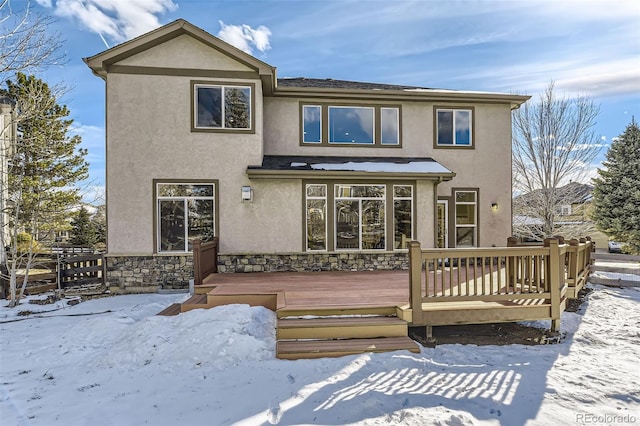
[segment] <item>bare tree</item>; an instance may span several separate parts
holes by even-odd
[[[513,207],[514,217],[514,231],[522,236],[536,239],[549,237],[558,234],[563,207],[584,203],[582,191],[579,186],[568,186],[573,182],[581,183],[589,181],[588,173],[591,163],[601,150],[601,144],[593,129],[600,108],[587,97],[581,96],[574,98],[558,97],[554,91],[554,85],[552,81],[541,95],[537,103],[526,103],[513,113],[513,187],[516,195]]]
[[[0,0],[0,86],[4,85],[5,81],[17,72],[32,72],[47,66],[63,64],[65,57],[62,48],[62,41],[59,34],[50,32],[51,25],[55,20],[51,17],[31,13],[29,0],[21,10],[13,10],[10,0]]]

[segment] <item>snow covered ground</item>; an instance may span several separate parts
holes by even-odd
[[[473,425],[640,424],[640,288],[613,289],[595,286],[579,313],[563,313],[562,329],[566,336],[560,344],[540,346],[502,346],[444,345],[415,354],[401,352],[309,360],[288,361],[274,359],[274,314],[266,309],[239,305],[192,311],[175,317],[160,317],[154,315],[169,304],[186,299],[186,295],[131,295],[91,300],[72,306],[23,304],[15,309],[0,307],[0,425],[267,425],[271,424],[376,425]],[[59,309],[27,316],[16,316],[20,310],[37,311]]]

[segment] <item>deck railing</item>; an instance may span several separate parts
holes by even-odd
[[[552,329],[559,328],[560,313],[564,310],[567,297],[575,297],[577,287],[583,285],[589,272],[591,241],[562,243],[558,237],[545,240],[544,245],[531,245],[512,247],[438,249],[422,249],[419,242],[411,241],[409,250],[410,270],[410,306],[412,310],[412,322],[417,325],[427,323],[424,313],[423,304],[443,302],[499,302],[512,301],[524,306],[543,302],[551,305]]]
[[[214,237],[212,240],[204,243],[199,240],[193,240],[193,251],[194,275],[194,285],[201,285],[204,279],[209,275],[213,273],[217,273],[218,255],[218,237]]]

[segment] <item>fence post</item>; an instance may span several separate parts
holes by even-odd
[[[422,257],[421,246],[418,241],[411,241],[409,244],[409,279],[410,283],[409,300],[412,311],[412,322],[415,324],[420,324],[423,322],[422,301],[422,280],[421,276],[422,272]]]
[[[549,253],[546,268],[546,278],[548,281],[548,288],[550,292],[551,306],[551,331],[556,332],[560,332],[560,319],[561,313],[560,306],[561,300],[560,287],[560,270],[561,264],[564,266],[564,260],[561,263],[559,246],[559,240],[555,238],[549,238],[544,240],[544,245],[549,248]]]

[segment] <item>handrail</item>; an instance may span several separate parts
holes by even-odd
[[[198,239],[193,241],[192,245],[193,249],[194,284],[195,285],[201,285],[207,276],[213,273],[217,273],[218,255],[218,250],[219,238],[215,236],[212,240],[204,243]]]
[[[535,300],[546,300],[551,306],[552,329],[558,329],[561,311],[565,309],[566,297],[574,297],[585,282],[589,272],[592,242],[587,239],[566,241],[561,237],[555,237],[534,245],[521,245],[509,238],[508,247],[474,248],[444,248],[422,249],[419,242],[413,240],[409,245],[410,303],[413,324],[427,323],[422,307],[422,303],[478,301],[522,301],[518,303],[531,303]]]

